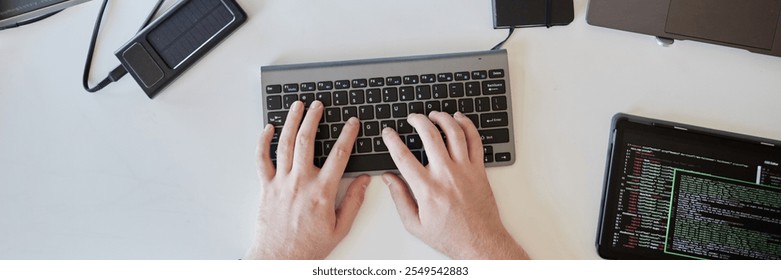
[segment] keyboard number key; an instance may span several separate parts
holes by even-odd
[[[366,92],[366,102],[369,103],[378,103],[382,101],[382,97],[381,90],[379,89],[368,89]]]
[[[271,96],[267,96],[266,101],[266,106],[268,110],[275,110],[282,109],[282,97],[277,95],[273,95]]]

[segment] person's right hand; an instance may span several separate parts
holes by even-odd
[[[471,120],[459,112],[455,114],[455,118],[444,112],[432,112],[428,117],[418,114],[411,114],[407,121],[418,131],[429,159],[429,165],[424,167],[408,149],[393,129],[385,128],[382,136],[399,170],[409,184],[409,188],[405,182],[395,174],[387,173],[383,175],[383,181],[388,185],[405,228],[433,248],[455,259],[529,259],[528,255],[512,238],[502,223],[498,210],[485,170],[483,159],[483,147],[480,135]],[[447,142],[446,146],[434,122],[438,125],[446,135]]]

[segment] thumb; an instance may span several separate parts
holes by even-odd
[[[367,175],[362,175],[352,181],[347,190],[345,196],[337,210],[337,218],[335,230],[341,235],[346,235],[351,228],[355,218],[364,200],[366,189],[371,178]]]
[[[417,204],[414,199],[406,184],[398,175],[390,173],[384,173],[382,176],[384,182],[389,188],[392,197],[394,201],[402,222],[407,230],[412,233],[420,226],[420,221],[418,211],[419,210]]]

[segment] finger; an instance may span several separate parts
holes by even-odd
[[[403,175],[408,178],[420,178],[426,171],[425,167],[421,164],[402,141],[396,131],[391,128],[385,128],[382,132],[382,138],[394,162],[401,173]]]
[[[466,162],[470,160],[470,158],[464,132],[461,126],[448,113],[440,112],[431,112],[428,117],[443,130],[447,139],[447,149],[451,158],[455,161],[460,162]]]
[[[427,154],[429,161],[438,164],[443,164],[451,159],[450,158],[439,131],[433,123],[426,116],[419,114],[410,114],[408,117],[408,123],[415,128],[420,136]]]
[[[328,156],[326,161],[321,169],[320,176],[326,176],[322,179],[330,182],[327,186],[333,186],[331,192],[336,193],[338,186],[339,185],[335,183],[341,178],[343,174],[353,148],[359,129],[360,124],[357,118],[351,117],[345,124],[337,141]]]
[[[402,222],[406,229],[413,233],[417,231],[420,226],[419,209],[405,182],[395,174],[389,173],[382,174],[382,179],[389,188],[391,195],[393,199]]]
[[[478,131],[474,124],[470,119],[460,112],[455,113],[455,119],[458,124],[462,127],[466,140],[467,145],[469,153],[470,161],[474,163],[479,163],[484,164],[484,159],[482,139],[478,132]]]
[[[323,114],[323,107],[321,101],[314,101],[305,116],[297,135],[294,153],[294,162],[293,169],[313,167],[314,153],[314,143],[320,119]]]
[[[279,172],[288,173],[291,169],[296,135],[302,118],[303,110],[303,103],[299,101],[295,101],[291,106],[281,133],[280,135],[277,152],[277,171]]]
[[[337,210],[337,219],[335,227],[336,232],[343,236],[347,234],[351,228],[357,214],[364,200],[366,189],[371,179],[371,177],[367,175],[361,175],[352,181],[347,190],[345,196],[340,204],[339,208]]]
[[[258,167],[258,174],[262,181],[270,181],[274,177],[275,173],[275,168],[272,163],[270,156],[271,152],[270,150],[270,146],[274,133],[274,126],[270,124],[267,124],[264,129],[261,133],[258,144],[256,150],[256,156]]]

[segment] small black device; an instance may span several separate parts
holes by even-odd
[[[573,21],[574,17],[574,9],[572,0],[493,0],[494,24],[494,29],[526,27],[567,25]]]
[[[133,38],[115,53],[122,65],[133,77],[151,99],[152,98],[219,43],[246,21],[247,15],[234,0],[184,0],[179,2],[158,19],[142,30]]]
[[[606,259],[781,259],[781,142],[777,141],[664,121],[617,113],[612,123],[603,197],[596,243],[598,254]]]

